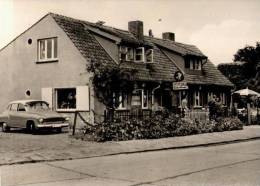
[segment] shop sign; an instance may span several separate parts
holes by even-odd
[[[173,90],[184,90],[188,89],[188,87],[187,82],[173,82]]]

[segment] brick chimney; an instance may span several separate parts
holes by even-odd
[[[171,32],[164,32],[163,34],[162,32],[162,37],[163,39],[167,39],[173,41],[175,41],[175,34]]]
[[[128,28],[129,32],[130,32],[139,40],[143,40],[144,37],[143,32],[143,22],[138,20],[136,21],[132,21],[128,22]]]

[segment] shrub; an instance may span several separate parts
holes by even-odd
[[[205,121],[192,120],[188,118],[182,118],[178,115],[165,111],[161,111],[153,114],[150,118],[139,120],[141,119],[132,119],[128,121],[122,121],[118,120],[99,123],[93,127],[87,127],[84,132],[88,135],[93,136],[92,138],[96,141],[110,141],[114,140],[119,141],[125,140],[140,139],[155,139],[165,137],[182,136],[195,134],[212,132],[216,131],[216,132],[228,130],[235,130],[242,129],[243,125],[241,121],[237,118],[232,117],[228,118],[224,118],[220,117],[215,120]]]
[[[182,118],[178,120],[176,126],[177,126],[175,131],[174,129],[174,134],[177,136],[183,136],[195,134],[200,133],[200,131],[198,127],[197,128],[197,123],[194,121],[188,118]]]
[[[243,128],[243,123],[236,117],[229,117],[225,118],[218,118],[214,128],[214,131],[218,132],[234,130],[238,130]]]

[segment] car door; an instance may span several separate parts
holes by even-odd
[[[11,127],[16,127],[17,125],[16,121],[16,117],[18,105],[17,103],[12,103],[10,107],[9,114],[9,116],[8,121],[9,121],[8,125]]]
[[[18,104],[18,105],[16,114],[13,115],[13,119],[15,124],[15,127],[24,128],[26,127],[26,111],[25,106],[21,103]]]

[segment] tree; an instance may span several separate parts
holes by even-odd
[[[258,41],[256,44],[256,47],[251,46],[247,46],[243,48],[238,50],[236,54],[234,56],[234,60],[235,62],[240,61],[246,62],[244,66],[245,70],[244,75],[249,78],[255,77],[257,71],[257,67],[259,63],[260,65],[260,44]]]
[[[244,88],[248,87],[256,91],[260,91],[260,60],[260,43],[258,42],[257,42],[255,47],[253,46],[246,46],[243,48],[238,50],[234,56],[234,62],[229,64],[221,64],[217,67],[225,76],[229,78],[231,82],[235,84],[237,90],[238,89]]]
[[[109,64],[102,63],[100,62],[95,60],[91,60],[87,66],[87,71],[93,74],[92,81],[92,83],[94,87],[94,91],[96,96],[99,101],[105,105],[106,109],[113,113],[115,109],[119,106],[120,103],[119,96],[121,92],[127,92],[131,91],[133,87],[131,81],[130,81],[132,76],[134,75],[135,71],[120,67],[122,63],[116,64],[117,63]]]

